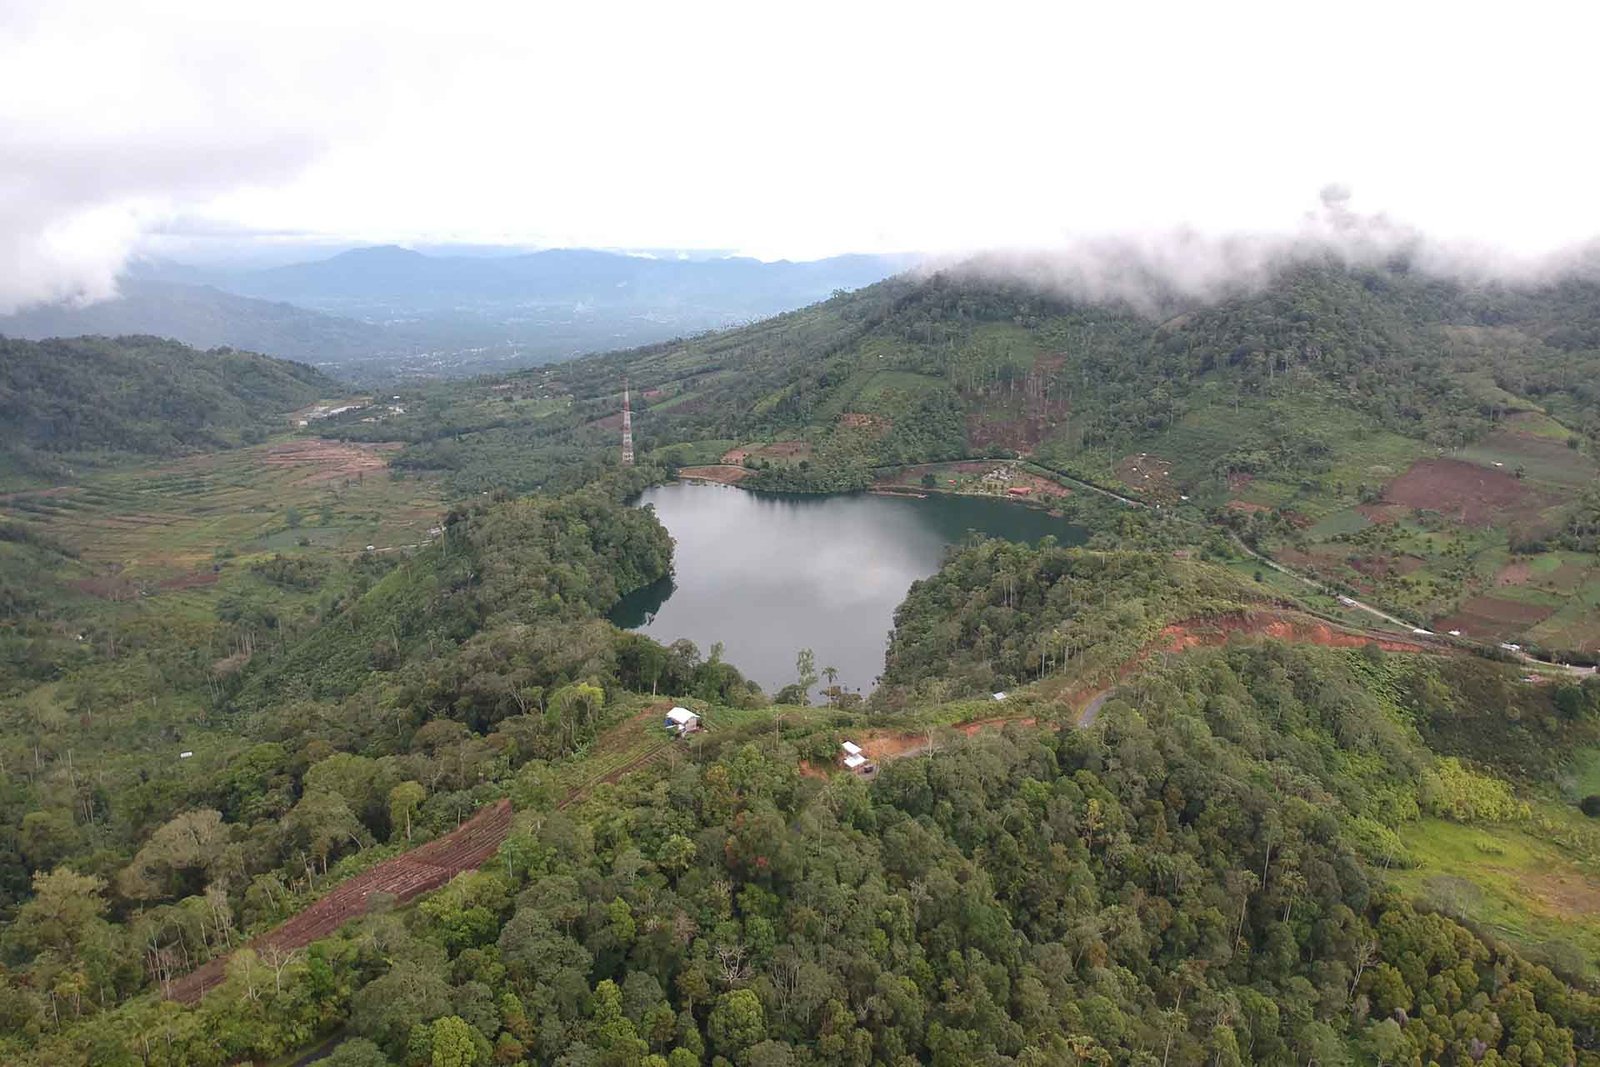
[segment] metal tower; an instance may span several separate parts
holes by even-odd
[[[631,466],[634,462],[634,449],[632,433],[631,408],[627,381],[624,377],[624,394],[622,414],[622,446],[621,461],[623,466]]]

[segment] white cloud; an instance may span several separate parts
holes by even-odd
[[[175,215],[210,226],[370,241],[454,241],[653,248],[722,247],[797,258],[850,250],[960,250],[1154,239],[1181,227],[1198,239],[1297,233],[1325,183],[1349,183],[1358,205],[1449,240],[1532,257],[1600,234],[1588,69],[1599,16],[1583,5],[1305,5],[773,4],[278,3],[254,6],[67,0],[0,16],[0,303],[101,290],[127,250],[132,226],[85,227],[79,217],[125,218],[143,227]],[[63,253],[63,225],[80,234]]]

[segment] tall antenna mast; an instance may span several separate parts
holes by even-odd
[[[621,461],[623,466],[632,466],[634,462],[634,449],[632,433],[631,408],[627,379],[623,378],[624,394],[622,414],[622,446]]]

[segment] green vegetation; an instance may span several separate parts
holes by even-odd
[[[1032,547],[983,540],[953,554],[936,576],[914,584],[897,613],[880,698],[899,702],[920,683],[932,682],[932,693],[987,693],[1015,686],[1073,666],[1086,657],[1102,668],[1127,662],[1168,623],[1265,605],[1262,593],[1224,569],[1179,561],[1146,552],[1098,552],[1048,546]]]
[[[1600,570],[1522,606],[1502,604],[1503,568],[1562,549],[1592,554],[1595,507],[1584,494],[1600,474],[1594,338],[1586,303],[1597,299],[1593,283],[1573,282],[1536,288],[1471,287],[1429,278],[1400,264],[1374,270],[1313,262],[1287,269],[1265,286],[1203,306],[1157,303],[1157,311],[1079,303],[971,272],[897,278],[738,330],[577,361],[496,381],[439,386],[407,400],[407,414],[368,427],[347,416],[337,430],[358,439],[406,439],[397,466],[441,473],[453,491],[571,489],[592,480],[615,454],[621,379],[634,382],[639,453],[673,467],[716,462],[738,443],[750,488],[818,492],[905,484],[905,470],[934,462],[1022,456],[1057,476],[1084,481],[1231,531],[1286,564],[1425,626],[1463,630],[1474,641],[1515,641],[1580,658],[1600,657]]]
[[[268,428],[283,425],[285,412],[344,389],[309,366],[226,349],[201,353],[174,342],[148,337],[30,341],[0,339],[0,421],[7,429],[0,465],[0,480],[10,482],[70,478],[70,466],[112,453],[159,455],[261,439]]]
[[[278,413],[324,388],[277,363],[250,403],[221,399],[165,436],[162,396],[134,390],[104,438],[13,431],[3,445],[28,464],[58,441],[105,462],[64,490],[10,496],[0,528],[0,1060],[24,1065],[285,1063],[332,1038],[337,1064],[775,1067],[806,1064],[1600,1064],[1600,823],[1585,814],[1600,746],[1600,684],[1565,674],[1534,685],[1523,666],[1331,624],[1355,616],[1243,552],[1232,535],[1390,604],[1515,620],[1580,643],[1595,624],[1590,504],[1595,304],[1588,286],[1502,293],[1317,265],[1210,308],[1178,308],[1163,322],[964,278],[901,279],[741,330],[489,381],[410,390],[391,406],[328,417],[311,436],[265,435]],[[671,539],[632,498],[679,466],[738,448],[757,486],[810,490],[878,484],[1002,491],[960,461],[1029,455],[1005,480],[1075,478],[1048,501],[1098,530],[1085,548],[969,542],[897,612],[882,689],[861,706],[774,704],[714,648],[659,644],[603,620],[616,598],[671,572]],[[366,914],[289,954],[248,943],[342,880],[442,834],[502,797],[517,816],[495,859],[402,909],[373,897]],[[160,999],[169,980],[226,955],[226,979],[196,1007]],[[637,390],[639,466],[617,467],[615,421],[622,370]],[[842,740],[858,739],[882,768],[872,782],[833,766]],[[672,741],[659,724],[671,702],[692,707],[707,729]],[[1093,492],[1097,484],[1153,506],[1136,508]],[[803,654],[797,674],[831,672]]]

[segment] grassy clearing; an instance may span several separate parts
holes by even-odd
[[[830,423],[846,412],[894,415],[907,404],[926,394],[943,387],[938,379],[912,372],[888,369],[874,369],[851,377],[842,389],[836,392],[812,414],[815,419],[825,424]]]
[[[1307,529],[1306,533],[1308,537],[1321,540],[1333,537],[1337,535],[1355,533],[1373,524],[1372,520],[1352,507],[1343,510],[1332,512]]]
[[[1493,930],[1538,958],[1549,959],[1568,967],[1579,966],[1590,979],[1600,978],[1600,877],[1571,860],[1563,849],[1514,827],[1461,824],[1427,818],[1402,829],[1401,837],[1416,867],[1391,872],[1392,880],[1407,892],[1451,913]]]
[[[1600,795],[1600,748],[1590,748],[1578,752],[1574,757],[1565,776],[1560,783],[1563,794],[1574,803],[1587,796]]]

